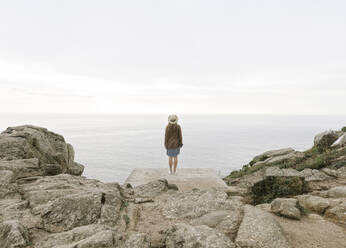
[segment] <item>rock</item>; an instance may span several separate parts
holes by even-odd
[[[331,177],[327,175],[328,174],[322,172],[318,170],[313,169],[304,169],[304,170],[300,172],[303,177],[304,175],[305,181],[310,182],[319,181],[323,181],[331,179]]]
[[[344,200],[337,205],[331,208],[327,209],[325,213],[325,217],[330,218],[331,218],[342,224],[346,224],[346,200]]]
[[[40,176],[44,175],[44,171],[40,168],[39,161],[36,157],[31,159],[22,159],[7,161],[1,161],[0,159],[0,171],[3,170],[11,170],[14,174],[16,179],[24,178],[27,177]]]
[[[234,196],[245,196],[249,194],[249,190],[246,188],[239,187],[235,186],[228,186],[226,190],[225,191],[226,193],[229,197]]]
[[[290,246],[287,240],[282,231],[281,227],[277,221],[268,213],[250,205],[246,205],[244,209],[244,217],[239,229],[237,237],[235,242],[239,247],[244,248],[278,248],[276,247],[285,248],[289,248]]]
[[[208,214],[202,216],[192,221],[193,226],[194,225],[204,225],[209,226],[209,227],[218,229],[220,231],[225,234],[233,240],[235,239],[238,230],[242,219],[243,217],[243,213],[242,209],[238,209],[240,210],[215,211]]]
[[[151,245],[150,238],[146,235],[142,233],[139,233],[131,232],[124,245],[122,248],[151,248]]]
[[[28,243],[30,242],[29,238],[29,234],[25,227],[22,225],[17,221],[6,221],[1,223],[0,224],[0,247],[3,248],[18,248],[25,247],[30,244]]]
[[[321,152],[328,148],[339,138],[337,133],[335,131],[329,130],[316,135],[314,139],[314,146],[316,146],[320,152]]]
[[[71,144],[67,143],[66,145],[68,154],[67,156],[67,160],[68,164],[73,164],[74,162],[75,156],[75,152],[73,146]]]
[[[290,168],[288,169],[281,169],[277,167],[270,167],[265,170],[265,177],[305,177],[298,171]]]
[[[265,174],[262,180],[254,184],[251,189],[253,202],[254,204],[269,203],[276,198],[299,195],[306,193],[308,188],[304,178],[298,171],[291,169],[280,169],[276,167],[269,167],[265,172]]]
[[[70,165],[67,171],[68,174],[79,176],[82,175],[82,174],[84,170],[84,166],[76,162],[75,162],[71,164]]]
[[[269,176],[276,177],[280,176],[283,177],[300,177],[304,178],[306,182],[315,181],[322,181],[331,179],[332,178],[325,173],[324,173],[318,170],[313,170],[308,168],[303,170],[304,171],[298,171],[294,169],[290,168],[286,169],[281,169],[277,167],[273,166],[266,169],[265,173],[265,177],[271,177]]]
[[[86,226],[78,227],[66,232],[59,233],[50,235],[39,242],[35,247],[40,248],[53,248],[57,247],[66,248],[97,248],[101,247],[106,248],[112,248],[116,247],[125,248],[150,248],[150,242],[147,236],[143,234],[132,232],[127,233],[122,235],[118,234],[111,230],[107,230],[107,227],[100,225],[88,225]]]
[[[227,177],[223,179],[229,185],[235,185],[238,187],[245,188],[249,189],[250,188],[256,183],[263,180],[263,173],[264,173],[263,169],[250,174],[242,176],[243,177],[237,178]]]
[[[304,208],[305,209],[315,212],[322,215],[329,206],[330,205],[328,200],[324,198],[318,196],[306,195],[298,195],[297,198],[300,206]]]
[[[346,166],[344,166],[342,167],[338,169],[337,168],[338,177],[342,178],[346,178]]]
[[[47,237],[43,239],[37,244],[37,248],[51,248],[63,246],[64,247],[90,247],[90,248],[95,247],[108,247],[110,248],[114,246],[113,239],[113,234],[111,231],[107,230],[103,226],[99,225],[85,225],[87,226],[78,227],[68,231],[55,234],[52,234]]]
[[[101,215],[101,204],[102,194],[77,194],[75,195],[70,195],[63,197],[57,199],[50,204],[49,204],[47,208],[41,215],[43,222],[43,228],[50,232],[59,232],[73,229],[75,227],[92,224],[96,222]]]
[[[0,173],[0,199],[3,198],[7,197],[9,195],[17,193],[17,186],[18,185],[14,184],[15,178],[15,176],[13,172],[8,170],[1,170]]]
[[[346,166],[344,166],[340,168],[335,170],[335,169],[325,168],[324,167],[321,171],[327,175],[334,178],[346,178]]]
[[[15,177],[13,172],[8,170],[2,170],[0,173],[0,185],[1,187],[5,187],[14,182],[15,181]]]
[[[0,160],[16,160],[31,159],[35,158],[39,160],[40,168],[35,167],[30,170],[28,176],[45,174],[43,175],[54,175],[58,173],[70,173],[70,171],[74,172],[77,165],[78,169],[78,174],[82,169],[82,165],[75,164],[74,160],[74,152],[72,146],[66,143],[64,139],[61,135],[51,132],[44,128],[28,125],[11,127],[0,134]]]
[[[44,175],[50,175],[48,176],[57,175],[63,173],[62,167],[58,164],[45,164],[45,166],[43,170],[44,170]]]
[[[255,206],[255,207],[267,212],[271,212],[271,204],[267,203],[263,203],[265,204],[259,204]]]
[[[342,146],[346,145],[346,133],[343,133],[332,145],[332,147],[338,146]]]
[[[336,170],[334,170],[327,168],[323,168],[321,171],[327,175],[331,177],[336,177],[334,178],[340,177],[340,173]]]
[[[339,186],[337,187],[336,187],[329,189],[327,194],[328,194],[329,197],[336,198],[346,198],[346,186]]]
[[[296,162],[297,160],[302,158],[304,157],[304,153],[295,151],[297,152],[295,152],[289,153],[284,155],[272,157],[262,162],[269,166],[281,164],[292,162]]]
[[[170,228],[167,232],[165,246],[167,248],[174,248],[178,247],[185,248],[192,248],[196,247],[203,248],[235,248],[234,244],[227,236],[220,232],[216,231],[216,230],[203,225],[199,226],[191,226],[183,223],[179,223]]]
[[[290,153],[294,152],[294,149],[290,148],[282,148],[284,149],[280,149],[267,151],[259,155],[255,156],[251,162],[250,161],[250,165],[252,165],[258,162],[263,161],[267,159],[272,157],[285,155]]]
[[[135,195],[141,198],[151,198],[161,194],[161,193],[166,192],[169,188],[168,183],[166,179],[160,179],[148,183],[146,184],[140,185],[134,188]]]
[[[282,216],[294,219],[298,219],[298,221],[301,217],[301,214],[299,209],[298,207],[298,203],[297,199],[289,198],[276,198],[271,204],[271,211],[276,214]]]
[[[307,217],[312,220],[324,220],[323,217],[319,216],[321,215],[310,213],[312,214],[308,214]]]
[[[70,247],[73,248],[73,247],[80,248],[92,248],[101,247],[108,248],[112,248],[114,247],[114,243],[113,232],[110,230],[107,230],[96,233],[95,233],[85,239],[82,240]]]
[[[168,189],[174,190],[178,191],[179,189],[177,185],[176,184],[172,184],[168,183]]]
[[[292,152],[278,156],[276,156],[270,157],[265,160],[254,163],[253,166],[265,166],[263,165],[270,166],[282,164],[295,162],[305,156],[304,153],[296,151],[294,151]]]
[[[243,204],[239,201],[227,199],[227,194],[223,191],[215,188],[207,191],[205,190],[200,190],[196,189],[189,192],[178,192],[172,195],[171,195],[162,209],[162,213],[166,218],[173,219],[182,219],[189,218],[191,219],[199,217],[212,211],[223,210],[236,210],[241,208]]]
[[[68,174],[60,174],[60,175],[48,177],[42,177],[32,182],[21,185],[21,189],[25,198],[30,202],[30,206],[33,214],[40,216],[42,225],[40,228],[52,232],[58,232],[70,230],[78,226],[94,224],[98,222],[112,226],[116,224],[120,216],[120,210],[123,204],[123,200],[118,184],[108,184],[102,183],[97,180],[86,179],[82,177],[73,176]]]

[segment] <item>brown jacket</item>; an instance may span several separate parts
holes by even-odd
[[[173,149],[184,146],[183,145],[182,142],[182,133],[180,125],[176,124],[168,124],[165,131],[165,148],[168,149]]]

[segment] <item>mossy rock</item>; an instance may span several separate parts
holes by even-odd
[[[284,197],[297,195],[307,193],[308,189],[307,183],[304,178],[295,176],[286,177],[276,176],[268,176],[263,180],[254,184],[252,188],[252,196],[254,205],[265,203],[269,203],[276,198],[280,197]]]
[[[265,155],[260,155],[262,156],[259,156],[255,158],[249,162],[249,165],[252,166],[256,163],[262,161],[264,161],[269,158],[269,157]]]
[[[338,139],[338,136],[334,133],[330,133],[332,134],[324,135],[316,145],[315,143],[315,146],[320,153],[322,153],[329,149],[332,144]]]

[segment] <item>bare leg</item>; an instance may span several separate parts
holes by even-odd
[[[172,168],[173,160],[172,162],[173,157],[169,157],[169,166],[171,174],[172,172]]]
[[[174,163],[174,174],[176,172],[178,161],[177,156],[173,158],[174,160],[173,159]]]

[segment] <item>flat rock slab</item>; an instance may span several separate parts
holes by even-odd
[[[159,179],[164,178],[170,183],[176,184],[180,191],[189,191],[194,188],[202,189],[209,189],[212,187],[223,188],[227,188],[225,182],[219,177],[214,169],[208,168],[199,169],[191,168],[184,168],[177,170],[177,173],[172,175],[168,173],[168,169],[164,168],[138,168],[134,169],[126,180],[124,184],[129,183],[133,186],[136,186],[148,183],[148,182]]]

